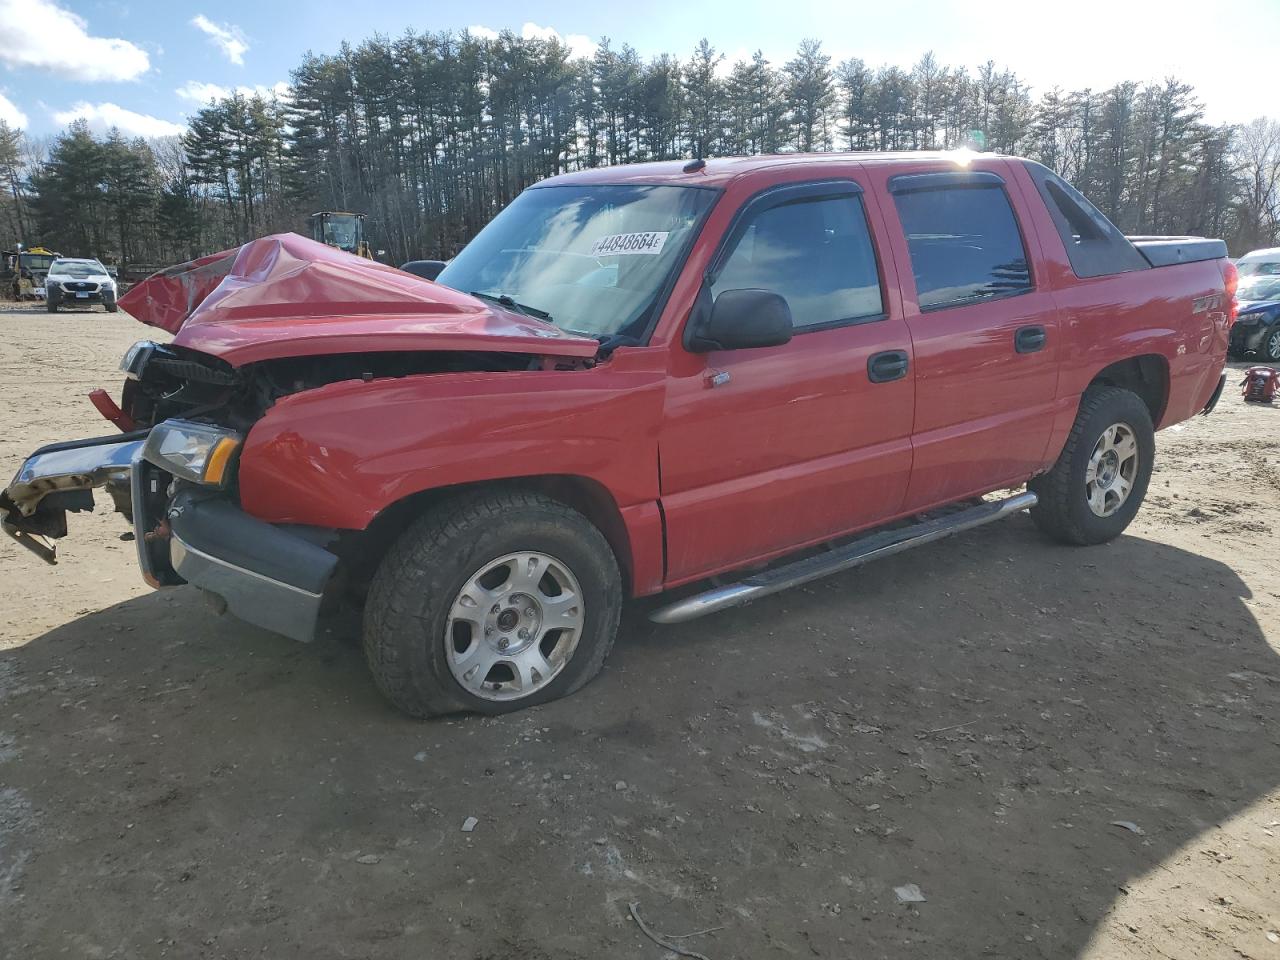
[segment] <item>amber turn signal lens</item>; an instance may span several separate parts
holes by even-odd
[[[224,437],[217,442],[209,456],[205,466],[203,481],[211,485],[222,486],[226,478],[229,465],[232,457],[239,445],[239,441],[231,437]]]

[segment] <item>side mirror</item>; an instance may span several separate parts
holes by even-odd
[[[400,269],[423,278],[434,281],[446,266],[446,262],[439,260],[417,260],[407,262],[401,265]]]
[[[793,334],[793,322],[790,309],[784,297],[774,292],[761,289],[749,288],[722,291],[716,298],[706,321],[702,323],[689,340],[689,349],[696,352],[754,348],[782,345],[790,341]]]

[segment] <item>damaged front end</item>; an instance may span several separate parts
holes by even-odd
[[[542,321],[292,235],[280,235],[160,272],[122,297],[119,306],[141,321],[176,334],[171,343],[138,342],[120,364],[126,378],[118,405],[102,390],[90,395],[95,406],[122,434],[44,446],[29,456],[0,498],[0,529],[49,563],[57,563],[56,540],[67,534],[67,513],[93,510],[95,492],[103,491],[133,526],[141,575],[154,587],[191,583],[219,597],[220,605],[248,622],[302,641],[312,639],[322,604],[339,583],[336,529],[263,522],[242,509],[238,462],[244,439],[275,404],[291,395],[346,381],[366,382],[458,372],[507,372],[585,368],[594,363],[600,343],[591,338],[568,334]]]
[[[49,445],[32,454],[0,497],[0,526],[10,537],[49,563],[56,563],[55,540],[67,534],[67,513],[93,509],[93,490],[105,487],[116,507],[132,524],[141,574],[153,588],[191,583],[216,596],[227,610],[249,622],[302,641],[312,640],[326,589],[339,558],[324,548],[331,533],[307,528],[286,529],[261,522],[240,510],[227,490],[241,437],[233,431],[193,421],[167,420],[152,428],[123,435]]]

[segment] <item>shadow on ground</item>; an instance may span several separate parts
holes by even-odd
[[[684,943],[713,957],[1075,957],[1130,881],[1277,785],[1276,744],[1280,664],[1247,606],[1248,588],[1222,563],[1133,536],[1087,551],[1045,545],[1025,517],[683,627],[651,627],[636,606],[603,677],[571,699],[501,719],[409,722],[379,700],[349,637],[302,646],[210,614],[189,591],[151,595],[71,622],[0,658],[0,902],[7,944],[21,956],[655,958],[664,955],[626,920],[627,902],[638,900],[652,926],[673,933],[724,926]],[[893,887],[918,883],[929,902],[903,906]],[[1142,835],[1109,824],[1132,820]]]

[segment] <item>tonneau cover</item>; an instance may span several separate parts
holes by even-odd
[[[600,347],[596,340],[567,333],[555,326],[382,264],[366,260],[291,233],[263,237],[236,248],[160,271],[119,298],[120,306],[136,319],[176,334],[174,343],[217,356],[234,365],[274,358],[342,353],[429,350],[514,352],[581,358],[594,356]]]
[[[1220,259],[1228,257],[1227,246],[1223,240],[1194,237],[1152,236],[1129,236],[1128,238],[1153,267],[1161,267],[1181,263]]]

